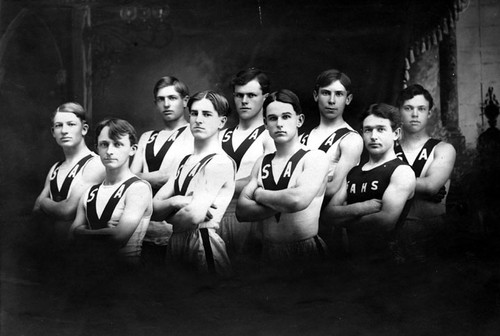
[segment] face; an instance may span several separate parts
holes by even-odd
[[[194,138],[198,140],[207,139],[218,135],[218,131],[224,127],[227,118],[224,116],[220,116],[213,106],[212,102],[207,99],[201,99],[203,100],[196,101],[191,105],[189,122],[190,120],[190,128]]]
[[[234,89],[234,100],[239,118],[243,120],[249,120],[256,117],[260,117],[259,113],[262,111],[263,103],[268,94],[263,94],[260,84],[257,80],[252,80],[244,85],[240,86],[236,85]]]
[[[289,141],[297,136],[299,127],[303,124],[304,118],[303,114],[297,115],[292,105],[287,103],[275,101],[267,105],[266,116],[264,120],[267,130],[276,143],[284,143]]]
[[[176,91],[174,86],[168,86],[160,89],[157,94],[155,101],[158,110],[162,115],[165,122],[175,121],[184,116],[184,110],[187,104],[188,97],[182,98],[180,94]]]
[[[83,141],[86,134],[88,130],[88,125],[83,123],[75,114],[68,112],[57,112],[54,117],[53,122],[52,130],[52,134],[58,144],[63,147],[72,147],[78,145]]]
[[[337,80],[328,85],[329,86],[319,88],[317,93],[316,91],[313,92],[314,100],[318,103],[318,108],[322,117],[330,120],[342,115],[346,106],[349,105],[352,100],[352,94],[348,94],[344,86],[340,83],[341,82]]]
[[[137,145],[131,145],[130,140],[128,135],[121,136],[116,140],[112,140],[109,136],[109,127],[107,126],[103,128],[98,137],[97,142],[98,153],[104,166],[107,168],[121,168],[124,164],[128,166],[129,160],[135,153]]]
[[[428,121],[431,115],[429,108],[429,103],[423,95],[417,95],[410,99],[405,101],[403,105],[400,109],[403,126],[405,132],[415,133],[425,129]]]
[[[392,130],[390,119],[381,118],[373,115],[370,115],[363,120],[363,128],[362,128],[364,144],[369,153],[373,155],[379,155],[383,154],[393,147],[395,141],[399,138],[400,128]]]

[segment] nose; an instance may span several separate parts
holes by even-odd
[[[248,97],[245,93],[242,97],[242,102],[243,104],[247,104],[248,102]]]
[[[68,131],[68,127],[70,127],[65,124],[62,124],[61,131],[63,133],[67,133]]]
[[[413,117],[417,117],[418,115],[418,109],[417,108],[413,108],[412,111],[412,115]]]
[[[331,95],[330,96],[328,101],[330,104],[334,104],[335,102],[335,95],[333,94]]]

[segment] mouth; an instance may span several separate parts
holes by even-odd
[[[60,139],[62,140],[60,141],[68,141],[72,139],[69,137],[64,137]]]
[[[279,136],[283,135],[286,135],[286,132],[284,131],[279,131],[275,132],[275,135]]]

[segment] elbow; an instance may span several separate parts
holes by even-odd
[[[291,201],[286,208],[286,212],[290,212],[291,213],[301,211],[305,209],[310,205],[311,201],[300,197],[301,196],[295,196]]]
[[[251,221],[249,214],[243,209],[239,207],[237,207],[235,213],[235,215],[238,221],[241,222],[246,222]]]

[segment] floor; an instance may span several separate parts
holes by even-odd
[[[350,259],[333,262],[305,273],[275,274],[241,271],[234,278],[223,280],[206,279],[171,270],[155,269],[136,271],[119,269],[82,267],[72,264],[68,258],[57,258],[34,241],[41,241],[32,229],[35,224],[28,214],[10,222],[12,230],[2,232],[1,303],[0,335],[288,335],[498,335],[500,328],[500,254],[495,239],[487,238],[474,239],[458,234],[435,256],[420,264],[363,264]]]

